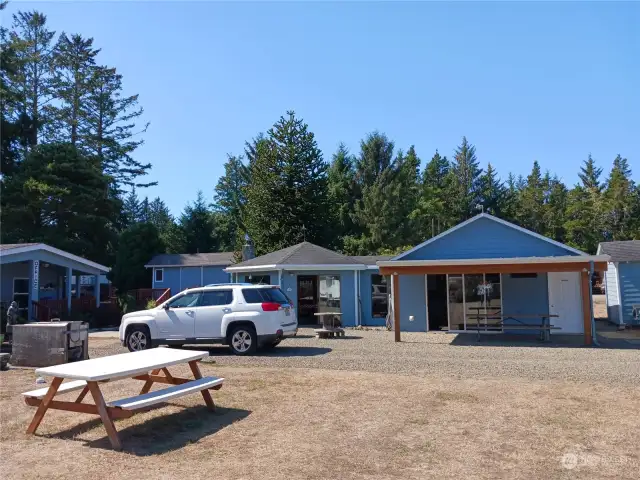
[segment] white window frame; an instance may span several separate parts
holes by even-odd
[[[164,283],[164,268],[154,268],[154,283]],[[160,280],[157,279],[157,272],[161,272],[162,274],[162,279]]]

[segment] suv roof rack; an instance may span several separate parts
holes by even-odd
[[[226,283],[218,283],[205,285],[204,287],[208,287],[227,286],[235,286],[233,285],[240,286],[250,286],[254,284],[248,283],[228,282]]]

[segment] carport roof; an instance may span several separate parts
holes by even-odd
[[[234,252],[214,252],[212,253],[178,254],[161,254],[154,257],[144,266],[148,268],[152,267],[207,266],[227,266],[234,263]]]

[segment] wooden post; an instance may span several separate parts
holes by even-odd
[[[392,276],[393,298],[393,313],[395,342],[401,342],[400,323],[400,318],[399,311],[400,307],[399,286],[399,277],[395,272]]]
[[[59,387],[64,379],[56,376],[52,381],[52,382],[45,396],[42,400],[35,413],[31,423],[28,428],[27,431],[28,434],[34,434],[36,431],[57,392]]]
[[[97,382],[87,382],[87,386],[92,395],[98,412],[105,427],[110,443],[115,450],[121,450],[121,445],[118,434],[103,397]]]
[[[202,396],[207,406],[211,411],[215,411],[215,405],[213,400],[208,390],[205,389],[201,391]],[[198,361],[190,361],[189,364],[190,367],[195,379],[197,380],[203,378],[201,373],[198,365]]]
[[[592,314],[592,309],[590,291],[590,279],[589,272],[585,270],[580,272],[581,278],[581,286],[582,306],[584,326],[584,337],[585,345],[591,345],[593,341],[592,335],[592,324],[591,320]]]

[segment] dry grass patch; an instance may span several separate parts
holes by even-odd
[[[199,395],[187,396],[166,407],[116,421],[125,452],[112,452],[100,423],[90,416],[56,411],[48,412],[36,437],[23,434],[34,410],[23,403],[19,393],[32,387],[35,377],[29,369],[2,372],[0,393],[2,466],[3,478],[67,478],[107,476],[111,478],[321,479],[470,478],[636,478],[640,463],[637,446],[640,442],[640,392],[636,389],[557,381],[455,379],[436,375],[419,377],[372,373],[321,370],[223,367],[203,363],[203,373],[226,376],[225,386],[213,395],[220,410],[214,414],[207,412]],[[118,398],[138,391],[141,382],[127,380],[104,385],[106,399]],[[559,462],[562,454],[576,452],[593,463],[568,470]],[[189,374],[176,368],[174,373]]]

